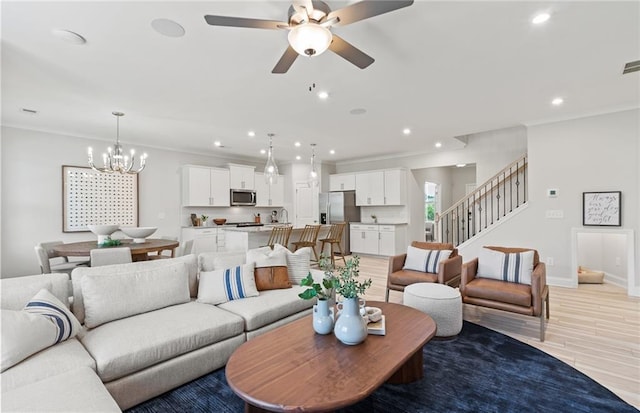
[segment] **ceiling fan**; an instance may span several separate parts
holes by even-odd
[[[293,4],[289,7],[288,22],[224,16],[206,15],[205,20],[209,25],[218,26],[239,27],[278,30],[278,29],[289,30],[288,38],[289,46],[271,72],[278,74],[286,73],[299,55],[310,56],[316,56],[328,49],[332,51],[363,70],[373,63],[374,59],[329,30],[334,26],[342,26],[412,5],[414,0],[363,0],[334,11],[323,1],[309,0],[294,0]]]

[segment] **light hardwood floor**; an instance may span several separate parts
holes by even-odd
[[[539,319],[535,318],[467,305],[464,309],[464,319],[500,332],[533,346],[565,362],[598,382],[635,407],[640,409],[640,299],[628,297],[624,289],[609,284],[595,285],[582,284],[576,289],[550,286],[550,319],[547,327],[545,341],[541,343],[538,339],[539,331]],[[360,256],[360,278],[372,278],[373,282],[364,299],[384,301],[388,262],[387,258]],[[391,291],[390,302],[402,303],[402,293]]]

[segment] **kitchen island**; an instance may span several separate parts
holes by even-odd
[[[240,250],[245,251],[267,245],[271,233],[271,229],[275,226],[287,225],[279,223],[280,224],[266,224],[263,226],[241,227],[224,227],[225,235],[226,251],[236,251]],[[297,241],[305,227],[294,227],[291,234],[287,248],[291,247],[291,242]],[[323,238],[328,232],[330,226],[323,224],[318,239]],[[316,249],[320,255],[319,244]]]

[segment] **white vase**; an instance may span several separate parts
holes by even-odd
[[[364,319],[360,313],[360,308],[358,298],[345,298],[342,302],[338,303],[338,308],[340,311],[340,315],[335,323],[334,332],[335,336],[343,343],[349,345],[355,345],[364,341],[367,336],[367,325]]]
[[[317,303],[313,307],[313,327],[315,332],[319,334],[325,335],[331,333],[333,329],[334,325],[334,319],[333,308],[330,308],[328,300],[318,300]]]

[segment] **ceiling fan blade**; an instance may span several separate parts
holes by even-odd
[[[400,0],[396,1],[392,0],[364,0],[337,10],[330,12],[326,18],[329,19],[337,17],[340,20],[333,26],[342,26],[392,11],[412,5],[415,1],[411,0]]]
[[[205,15],[205,20],[209,25],[220,26],[250,28],[265,29],[272,29],[274,30],[288,27],[288,23],[279,21],[235,17],[223,16]]]
[[[277,74],[282,74],[287,72],[298,56],[298,54],[290,45],[288,47],[274,68],[273,67],[272,73]]]
[[[329,49],[361,69],[366,68],[374,62],[374,59],[335,34],[333,34],[333,40],[329,47]]]
[[[293,2],[293,6],[295,10],[299,12],[302,11],[301,8],[305,9],[307,15],[311,14],[314,9],[312,2],[312,0],[294,0]]]

